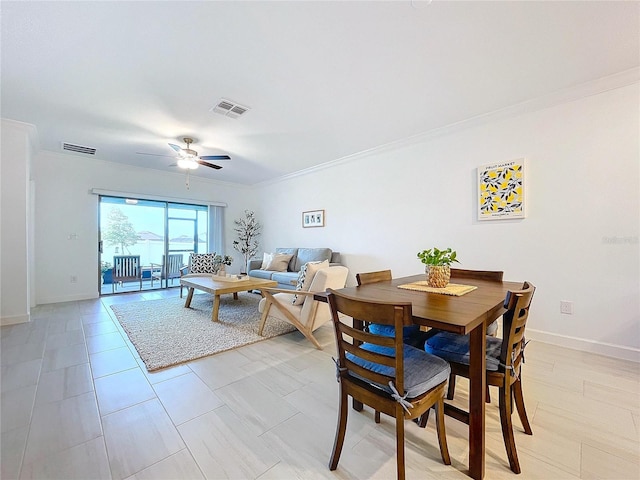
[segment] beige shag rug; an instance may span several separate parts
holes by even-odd
[[[174,298],[145,301],[111,306],[118,320],[129,337],[149,371],[153,371],[260,341],[296,330],[290,324],[271,317],[267,322],[262,337],[257,334],[260,317],[258,310],[260,296],[242,291],[234,301],[232,294],[220,296],[219,322],[212,322],[211,317],[213,296],[206,294],[195,294],[189,308],[184,308],[185,298]]]

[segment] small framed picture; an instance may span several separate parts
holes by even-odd
[[[302,225],[304,228],[313,227],[324,227],[325,220],[324,217],[324,210],[315,210],[313,211],[309,211],[303,212],[302,217]]]

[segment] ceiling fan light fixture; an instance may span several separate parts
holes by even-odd
[[[198,163],[191,158],[182,158],[177,160],[177,164],[180,168],[193,170],[198,168]]]

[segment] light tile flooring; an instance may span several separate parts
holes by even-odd
[[[360,414],[350,410],[346,443],[337,471],[329,472],[327,465],[334,438],[338,391],[333,364],[334,344],[330,324],[317,331],[325,350],[317,351],[297,332],[150,374],[107,307],[112,303],[138,301],[178,295],[177,290],[111,296],[97,300],[38,306],[33,310],[32,323],[1,328],[1,479],[191,479],[214,478],[251,479],[395,479],[394,423],[387,417],[377,426],[369,409]],[[516,440],[523,472],[519,478],[554,479],[639,479],[640,384],[638,364],[532,342],[527,349],[524,382],[526,402],[534,436],[524,435],[515,414]],[[453,466],[441,464],[432,415],[426,431],[407,421],[407,478],[466,479],[468,455],[467,427],[448,417],[445,422]],[[515,479],[506,459],[495,398],[487,408],[486,479]],[[459,380],[455,401],[463,404],[467,400],[465,380]]]

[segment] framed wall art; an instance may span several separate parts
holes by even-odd
[[[313,227],[324,227],[325,221],[325,217],[324,210],[315,210],[313,211],[307,211],[303,212],[302,217],[302,225],[304,228]]]
[[[489,164],[478,167],[478,220],[492,220],[525,218],[524,178],[525,158],[511,161]]]

